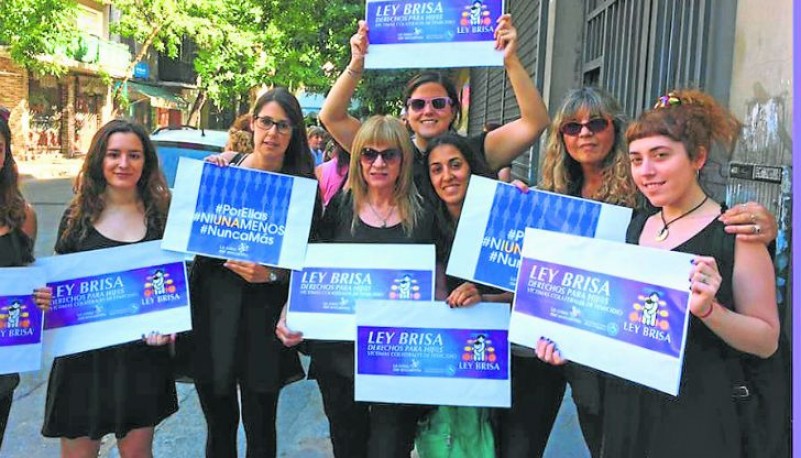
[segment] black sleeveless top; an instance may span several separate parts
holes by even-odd
[[[649,457],[653,458],[694,457],[725,457],[736,458],[740,456],[740,434],[727,365],[733,354],[732,349],[699,319],[691,314],[678,397],[674,397],[635,383],[609,376],[605,395],[603,456],[619,458]],[[716,219],[672,251],[715,257],[722,280],[717,296],[719,303],[728,308],[733,309],[732,280],[733,276],[735,235],[725,233],[723,223]],[[649,215],[641,212],[630,223],[627,235],[627,243],[638,244],[641,232]]]

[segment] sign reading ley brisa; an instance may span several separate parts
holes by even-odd
[[[387,244],[352,244],[320,243],[308,245],[306,264],[302,271],[293,271],[290,283],[287,318],[287,324],[292,330],[302,331],[306,339],[343,340],[355,340],[354,314],[356,302],[363,300],[400,300],[431,301],[434,295],[435,250],[433,245]]]
[[[532,229],[527,228],[510,329],[511,341],[533,347],[540,335],[556,342],[565,358],[605,371],[674,395],[678,392],[688,319],[689,294],[687,277],[690,270],[692,255]]]
[[[436,0],[432,1],[418,0],[366,0],[366,21],[369,28],[370,49],[365,62],[367,68],[469,67],[476,66],[502,66],[504,54],[494,49],[494,33],[498,19],[503,13],[503,0]]]
[[[68,254],[42,259],[53,294],[52,305],[45,317],[45,351],[52,356],[60,356],[133,341],[153,331],[167,334],[189,330],[191,326],[186,271],[183,256],[160,249],[161,240],[112,248]]]
[[[199,254],[215,258],[245,260],[278,267],[297,269],[302,268],[317,189],[315,180],[233,166],[221,167],[211,163],[183,158],[179,159],[174,191],[162,247],[169,250]]]
[[[447,269],[449,275],[496,287],[508,291],[514,291],[520,259],[521,242],[527,227],[535,228],[621,242],[625,241],[625,232],[631,217],[631,209],[563,195],[531,189],[525,194],[512,185],[473,175],[470,182],[455,237]]]
[[[33,293],[34,288],[42,286],[45,278],[44,270],[36,267],[22,267],[18,268],[3,268],[0,283],[0,374],[40,370],[41,366],[43,313],[35,304]]]
[[[509,309],[507,304],[483,303],[460,309],[450,309],[444,302],[377,302],[361,301],[357,306],[357,321],[355,399],[361,401],[421,404],[497,407],[508,407],[510,403],[510,364],[508,333]]]

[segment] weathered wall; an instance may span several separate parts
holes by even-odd
[[[729,107],[744,124],[743,135],[732,157],[733,161],[779,166],[792,166],[792,74],[793,70],[792,51],[792,0],[739,0],[738,3]],[[786,335],[791,336],[791,308],[789,302],[792,291],[791,238],[791,187],[789,174],[786,169],[781,184],[729,178],[729,196],[731,201],[757,200],[774,212],[779,220],[779,233],[776,242],[777,297]]]
[[[762,163],[773,165],[790,165],[792,160],[791,148],[792,66],[792,0],[771,0],[768,8],[763,0],[738,0],[731,88],[729,106],[736,116],[745,123],[743,137],[733,159],[738,161]]]

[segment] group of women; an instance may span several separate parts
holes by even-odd
[[[512,407],[493,412],[496,454],[503,457],[542,456],[568,381],[577,405],[582,431],[593,456],[740,456],[733,406],[722,364],[739,351],[767,358],[776,348],[778,324],[770,261],[765,245],[776,235],[774,217],[756,203],[727,210],[706,195],[698,179],[715,140],[731,146],[740,126],[713,98],[696,91],[673,92],[629,126],[614,100],[598,89],[585,88],[569,92],[556,114],[547,144],[541,189],[636,208],[628,233],[628,242],[698,254],[689,270],[692,316],[681,393],[676,399],[571,363],[564,365],[556,343],[543,338],[535,349],[513,348]],[[439,267],[446,265],[471,175],[492,176],[535,142],[550,122],[544,103],[517,55],[517,34],[507,14],[496,26],[496,43],[520,109],[521,118],[476,137],[464,138],[453,131],[462,108],[454,85],[437,73],[424,73],[410,80],[405,94],[406,122],[378,114],[361,123],[346,112],[363,70],[369,32],[363,22],[351,40],[352,61],[331,89],[320,116],[350,162],[337,162],[339,185],[326,191],[326,209],[318,197],[309,241],[359,243],[435,243]],[[287,327],[285,318],[289,271],[246,262],[197,257],[191,270],[193,376],[208,428],[206,456],[236,457],[236,433],[241,411],[249,457],[276,456],[276,414],[279,389],[304,376],[296,347],[312,356],[309,376],[318,381],[336,458],[409,457],[420,420],[436,413],[435,407],[353,402],[353,343],[303,340],[302,334]],[[96,457],[102,435],[115,433],[122,457],[151,456],[154,426],[178,409],[168,352],[175,338],[154,332],[137,342],[63,357],[55,360],[49,383],[43,435],[61,438],[63,457]],[[112,121],[96,133],[58,231],[57,254],[90,250],[159,239],[163,233],[170,197],[152,144],[143,128],[126,121]],[[277,87],[260,96],[251,113],[253,153],[227,152],[207,159],[215,163],[311,178],[316,177],[300,106],[292,93]],[[0,138],[4,153],[0,178],[0,266],[20,266],[31,262],[36,217],[19,192],[7,125],[0,121]],[[436,296],[452,307],[468,307],[480,301],[511,302],[510,294],[446,276],[439,268]],[[0,396],[9,403],[16,378],[3,376]],[[46,288],[36,291],[37,302],[46,309],[50,296]]]

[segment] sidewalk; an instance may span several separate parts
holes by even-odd
[[[45,155],[39,158],[33,160],[17,161],[17,164],[20,176],[20,181],[39,179],[45,180],[49,179],[73,177],[77,175],[84,161],[84,157],[66,158],[59,154],[57,155]]]

